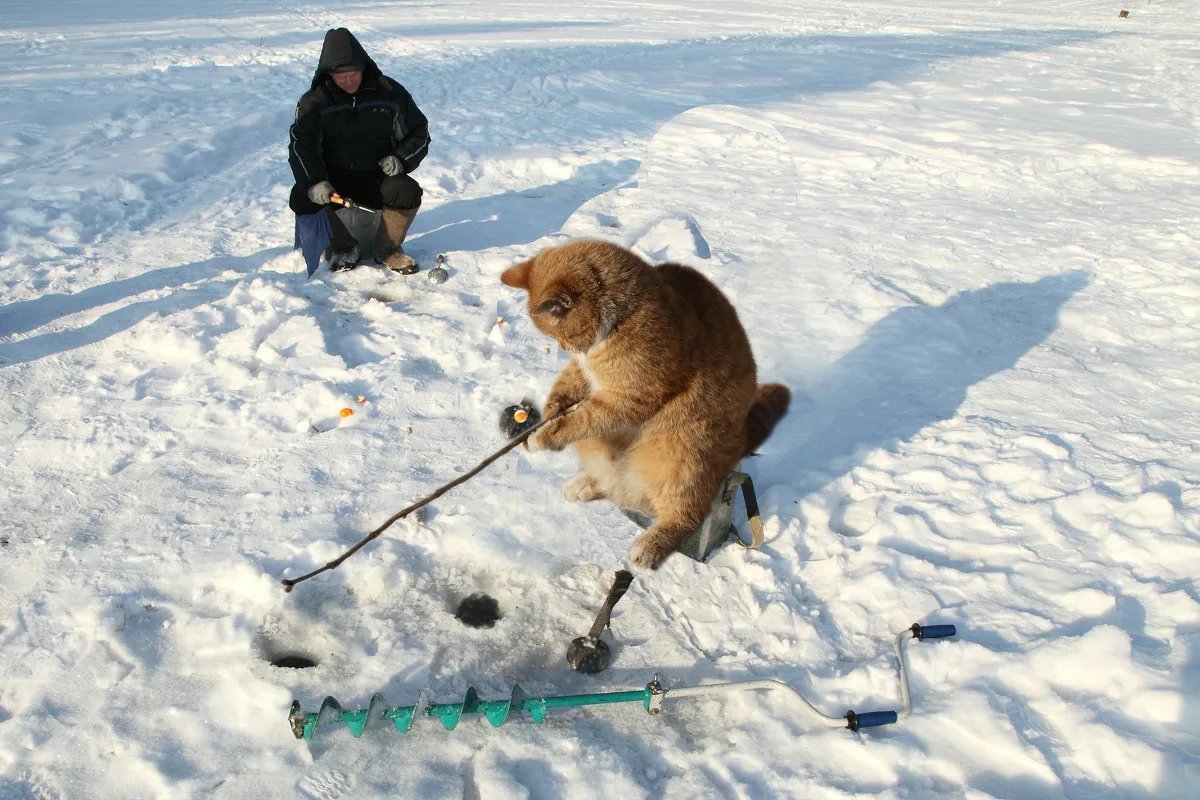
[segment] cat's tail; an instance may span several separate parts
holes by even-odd
[[[750,454],[764,443],[778,422],[787,412],[790,401],[790,391],[786,386],[776,383],[758,384],[754,400],[748,412],[746,423],[746,455]]]

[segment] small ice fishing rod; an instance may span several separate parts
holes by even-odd
[[[464,715],[477,714],[484,716],[494,728],[503,724],[513,711],[527,711],[536,723],[543,722],[549,709],[590,705],[639,702],[650,715],[659,714],[667,697],[682,698],[754,690],[780,690],[798,699],[801,710],[824,725],[854,731],[896,723],[911,715],[911,703],[905,642],[913,638],[919,641],[955,636],[955,625],[914,625],[897,634],[894,649],[899,666],[900,710],[857,712],[852,710],[840,717],[825,714],[793,687],[781,681],[769,679],[710,684],[693,687],[665,688],[656,676],[642,689],[636,690],[542,697],[531,697],[515,684],[508,699],[482,700],[471,686],[460,702],[432,703],[421,693],[415,705],[390,706],[381,694],[375,693],[366,709],[345,710],[334,697],[326,697],[317,713],[303,713],[298,701],[293,701],[288,722],[296,739],[310,739],[318,727],[333,724],[344,724],[354,738],[386,721],[400,733],[408,732],[417,716],[437,718],[446,730],[453,730]]]
[[[349,198],[345,198],[335,192],[330,197],[330,202],[338,204],[345,207],[379,214],[379,210],[361,205]]]

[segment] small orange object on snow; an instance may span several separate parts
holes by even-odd
[[[354,411],[350,408],[342,408],[339,414],[342,417],[347,417],[353,415]]]
[[[528,418],[528,412],[522,409],[518,409],[514,414],[514,420],[519,423],[524,423]]]
[[[356,402],[360,405],[363,405],[367,403],[367,398],[361,395],[356,398]]]

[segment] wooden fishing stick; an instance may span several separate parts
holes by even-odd
[[[468,472],[441,487],[431,494],[419,500],[398,512],[338,557],[321,567],[294,579],[280,579],[287,592],[291,592],[295,585],[324,572],[335,569],[343,562],[381,534],[396,521],[404,518],[414,511],[426,505],[441,496],[454,487],[460,485],[476,475],[499,458],[527,441],[530,435],[553,420],[561,418],[578,407],[578,403],[553,416],[543,420],[513,440]]]

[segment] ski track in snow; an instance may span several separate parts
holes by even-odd
[[[28,6],[0,25],[0,98],[11,114],[0,134],[0,375],[9,409],[0,421],[7,514],[0,522],[0,798],[133,797],[758,797],[1188,797],[1200,774],[1197,385],[1200,75],[1196,2],[1138,2],[1127,22],[1102,3],[942,3],[537,4],[299,4],[259,1],[196,11],[182,3]],[[563,362],[527,320],[521,296],[498,284],[499,271],[545,246],[573,236],[599,236],[704,270],[739,307],[763,376],[794,388],[793,410],[752,463],[768,537],[760,552],[727,545],[703,566],[679,557],[636,581],[614,616],[614,667],[591,679],[563,666],[566,644],[586,630],[637,529],[612,507],[564,503],[557,488],[574,470],[571,456],[510,454],[332,572],[283,594],[277,579],[325,564],[401,507],[470,468],[501,445],[498,410],[526,395],[541,400]],[[427,192],[409,249],[427,264],[446,251],[452,278],[442,288],[368,268],[308,280],[291,242],[285,139],[294,101],[308,84],[325,27],[351,27],[386,71],[404,82],[434,124],[434,150],[417,174]],[[285,720],[292,697],[314,711],[326,694],[359,708],[378,690],[394,703],[507,695],[516,682],[532,695],[640,688],[657,671],[673,686],[766,677],[789,681],[830,714],[899,704],[890,639],[914,621],[957,624],[959,638],[911,647],[913,717],[861,735],[815,727],[785,701],[759,693],[671,702],[658,718],[630,706],[553,712],[543,724],[465,719],[451,734],[424,718],[406,735],[322,729],[308,745],[294,742]],[[479,590],[497,597],[505,616],[494,629],[465,629],[451,616],[460,599]],[[309,670],[276,669],[269,660],[291,653],[319,662]]]

